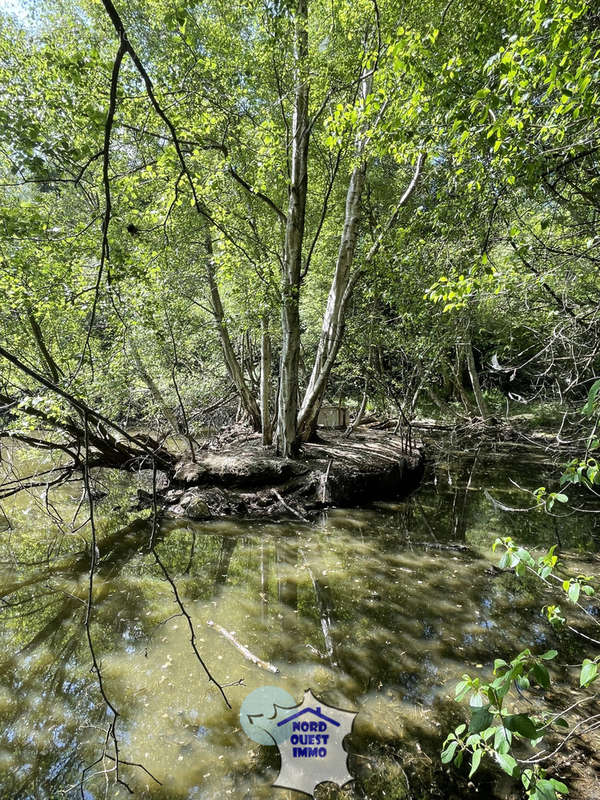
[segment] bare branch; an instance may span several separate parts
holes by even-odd
[[[104,133],[103,158],[103,182],[105,197],[105,208],[102,226],[102,239],[100,263],[98,268],[90,319],[87,329],[85,341],[78,364],[71,378],[71,383],[80,371],[84,361],[86,350],[88,349],[96,314],[104,268],[109,259],[109,252],[108,233],[112,209],[109,176],[110,152],[110,142],[117,100],[117,90],[121,65],[126,49],[125,43],[122,38],[113,65],[111,80],[109,105]]]

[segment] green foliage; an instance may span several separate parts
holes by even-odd
[[[522,392],[552,399],[574,369],[584,381],[594,374],[593,328],[569,323],[560,299],[577,315],[592,314],[596,277],[594,217],[599,179],[594,134],[598,126],[598,32],[585,2],[526,0],[487,7],[437,3],[425,13],[419,4],[378,3],[360,2],[310,3],[309,32],[311,142],[304,255],[312,254],[302,286],[301,307],[306,372],[314,354],[340,236],[348,176],[354,167],[357,132],[365,137],[366,185],[355,265],[365,271],[347,311],[345,344],[334,373],[331,390],[359,403],[366,377],[373,406],[388,413],[399,405],[428,410],[435,394],[437,414],[472,411],[459,350],[467,334],[472,342],[485,388],[497,391],[498,376],[488,369],[492,356],[517,369],[528,347],[538,349]],[[109,181],[113,208],[108,233],[109,257],[96,294],[104,205],[102,160],[109,85],[116,43],[101,3],[45,0],[33,26],[6,17],[0,26],[3,150],[0,157],[1,321],[5,342],[44,368],[26,316],[33,307],[49,349],[65,376],[78,369],[85,343],[89,347],[79,374],[81,390],[91,400],[104,399],[110,412],[155,425],[162,413],[131,361],[129,341],[144,341],[142,359],[170,408],[178,408],[176,383],[187,405],[206,405],[228,386],[212,319],[205,269],[211,259],[225,308],[225,322],[239,354],[248,336],[255,355],[262,317],[279,318],[282,222],[260,193],[285,213],[288,201],[289,89],[293,84],[293,14],[287,5],[149,2],[129,2],[122,10],[124,22],[150,71],[158,102],[167,105],[200,199],[209,210],[215,247],[209,255],[190,186],[181,177],[176,148],[153,111],[129,57],[122,64],[110,150]],[[388,231],[385,225],[410,179],[416,153],[428,152],[423,179]],[[372,87],[365,98],[356,93],[357,66],[372,70]],[[598,474],[590,454],[572,473],[594,483]],[[385,230],[382,249],[368,265],[363,262],[375,238]],[[274,362],[279,355],[280,337],[273,324]],[[173,377],[172,333],[178,346]]]
[[[558,650],[549,650],[536,656],[528,647],[509,662],[501,658],[494,660],[494,679],[488,683],[465,674],[455,688],[456,700],[460,701],[469,696],[471,715],[469,726],[460,725],[446,738],[442,752],[442,762],[453,761],[459,767],[466,753],[471,759],[471,776],[477,771],[483,755],[495,760],[502,769],[513,778],[520,779],[528,798],[558,798],[569,790],[561,781],[546,777],[547,771],[540,766],[548,757],[521,755],[523,744],[536,750],[547,735],[571,726],[565,716],[579,704],[572,705],[565,713],[542,709],[538,704],[536,712],[516,710],[514,703],[522,699],[524,691],[536,686],[543,692],[551,689],[552,681],[549,665],[558,655]],[[560,567],[554,546],[546,553],[536,559],[529,551],[517,545],[511,537],[497,538],[493,546],[494,551],[499,547],[504,551],[498,566],[503,569],[513,569],[518,577],[530,573],[548,585],[564,592],[571,603],[588,613],[579,603],[581,593],[589,597],[595,593],[590,576],[581,575],[563,580],[554,573]],[[580,670],[579,685],[582,689],[591,685],[598,677],[599,657],[583,659]],[[553,627],[562,627],[566,622],[557,605],[543,607],[548,620]]]
[[[547,487],[540,487],[532,493],[538,504],[538,508],[542,508],[549,512],[551,511],[555,503],[558,502],[563,504],[567,503],[569,499],[568,496],[560,492],[548,492]]]

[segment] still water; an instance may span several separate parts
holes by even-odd
[[[121,774],[138,797],[179,800],[246,799],[300,800],[301,794],[271,787],[279,768],[278,750],[253,743],[240,728],[239,710],[245,695],[259,686],[281,686],[299,702],[308,687],[322,702],[358,712],[348,749],[350,770],[358,779],[343,791],[322,784],[317,798],[403,798],[408,784],[418,797],[462,797],[451,771],[439,765],[439,746],[451,726],[462,720],[463,710],[452,702],[454,685],[465,671],[487,677],[495,657],[510,658],[526,646],[539,651],[555,646],[577,658],[576,645],[550,629],[539,610],[547,600],[535,584],[493,571],[490,548],[496,536],[508,535],[540,551],[561,540],[566,560],[577,571],[595,569],[600,532],[594,514],[576,515],[561,507],[559,520],[538,511],[506,511],[532,505],[531,498],[517,486],[532,490],[554,479],[557,471],[533,453],[479,452],[475,455],[445,455],[428,467],[422,487],[405,501],[357,510],[332,510],[315,523],[167,522],[159,532],[157,550],[192,620],[199,652],[228,695],[231,711],[208,680],[190,645],[190,628],[147,545],[151,531],[146,512],[129,513],[132,486],[99,478],[108,493],[97,505],[100,566],[95,578],[95,598],[91,630],[107,696],[119,715],[116,726],[121,759],[146,767],[121,765]],[[127,790],[114,784],[114,764],[108,758],[81,774],[103,754],[110,719],[93,671],[84,625],[89,559],[85,503],[80,509],[81,485],[75,482],[47,497],[43,489],[3,501],[0,512],[0,797],[22,799],[129,797]],[[507,785],[491,782],[484,796],[509,797]]]

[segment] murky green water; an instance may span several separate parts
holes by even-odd
[[[261,685],[281,686],[299,700],[307,687],[326,703],[359,712],[348,748],[356,783],[342,792],[321,787],[319,797],[402,798],[408,773],[418,771],[422,797],[456,797],[436,758],[441,740],[460,710],[450,701],[456,681],[465,670],[487,673],[495,657],[509,657],[524,647],[549,648],[557,639],[539,613],[545,599],[536,587],[490,571],[490,546],[497,535],[511,535],[530,546],[543,548],[555,543],[557,534],[573,559],[584,560],[599,549],[595,515],[567,515],[558,520],[538,512],[506,512],[498,505],[527,507],[529,500],[511,481],[533,490],[548,479],[549,470],[529,453],[503,456],[479,451],[477,457],[448,457],[429,469],[422,488],[406,501],[363,510],[331,511],[317,524],[168,523],[161,531],[158,551],[192,619],[200,653],[220,683],[244,682],[227,688],[231,711],[208,681],[191,648],[188,624],[178,612],[172,589],[147,549],[150,524],[127,512],[129,487],[121,480],[97,506],[101,564],[95,579],[95,602],[91,629],[108,699],[119,712],[116,729],[122,760],[144,764],[161,786],[138,767],[122,765],[121,774],[139,796],[158,799],[298,798],[302,795],[271,787],[280,763],[276,749],[255,745],[240,728],[239,709],[244,696]],[[0,514],[1,653],[0,658],[0,781],[2,798],[118,798],[128,793],[114,784],[114,763],[107,759],[94,765],[81,783],[82,770],[102,756],[110,717],[98,690],[83,625],[88,578],[87,527],[74,531],[86,518],[85,503],[71,522],[81,498],[81,485],[76,482],[53,493],[47,506],[43,488],[2,503]],[[248,660],[216,627],[220,626],[263,662],[262,668]],[[468,545],[467,549],[443,549],[447,543]],[[276,665],[277,675],[263,667]]]

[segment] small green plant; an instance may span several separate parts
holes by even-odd
[[[582,459],[572,459],[566,466],[560,480],[561,487],[567,483],[574,484],[581,484],[591,489],[595,486],[600,485],[600,466],[597,459],[589,456]],[[597,449],[600,443],[595,439],[589,444],[588,453]]]
[[[560,479],[560,485],[573,484],[580,484],[593,491],[595,486],[600,485],[600,465],[598,461],[592,454],[600,448],[600,440],[595,436],[600,414],[600,380],[596,380],[589,390],[587,400],[580,412],[586,417],[596,417],[595,423],[588,438],[586,449],[582,457],[571,460],[566,466]]]
[[[568,787],[560,781],[549,776],[544,764],[551,766],[553,757],[576,731],[567,718],[569,713],[595,697],[587,694],[567,709],[558,712],[542,708],[522,710],[523,692],[535,686],[542,690],[551,689],[551,677],[547,665],[559,655],[555,649],[536,655],[529,649],[525,649],[509,662],[499,658],[494,661],[494,679],[487,683],[465,673],[455,689],[456,700],[461,701],[468,696],[471,713],[469,723],[460,725],[447,736],[442,749],[441,762],[460,766],[466,756],[471,759],[470,778],[476,773],[484,756],[494,760],[507,774],[520,781],[529,800],[556,800],[568,794]],[[530,572],[547,585],[564,594],[567,602],[576,606],[598,624],[597,619],[580,603],[581,595],[589,597],[595,593],[590,576],[584,575],[563,579],[554,574],[558,561],[555,545],[541,557],[534,558],[529,551],[517,545],[511,537],[497,538],[493,546],[494,551],[499,547],[503,549],[499,564],[501,569],[513,569],[519,577]],[[598,677],[600,657],[583,659],[579,680],[580,690],[587,689]],[[552,627],[562,627],[567,623],[558,604],[544,606],[542,610]],[[539,751],[538,746],[547,735],[564,733],[566,728],[567,732],[557,747]],[[585,730],[585,725],[579,721],[576,729]],[[572,632],[580,633],[570,625]]]
[[[533,715],[521,712],[509,713],[507,705],[513,694],[519,698],[522,690],[530,687],[533,682],[545,689],[550,688],[550,675],[544,662],[556,658],[557,651],[551,650],[537,656],[527,648],[509,663],[502,659],[496,659],[494,666],[495,679],[489,683],[481,683],[480,679],[465,674],[456,687],[456,699],[461,700],[470,695],[471,718],[468,726],[464,724],[458,726],[446,739],[442,752],[442,762],[447,763],[453,760],[458,767],[467,754],[471,760],[470,778],[476,773],[484,754],[493,759],[511,777],[520,778],[528,797],[534,800],[552,800],[568,793],[566,785],[553,778],[546,778],[546,771],[537,763],[528,764],[524,760],[522,769],[511,751],[516,743],[523,741],[535,747],[551,728],[569,726],[562,717],[543,713]]]
[[[533,492],[539,508],[543,508],[547,511],[550,512],[556,502],[563,503],[567,503],[569,498],[564,493],[558,492],[548,492],[547,487],[540,487]]]

